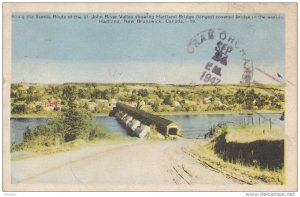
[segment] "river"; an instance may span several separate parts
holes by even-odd
[[[208,132],[210,128],[220,123],[224,122],[241,123],[252,124],[252,118],[254,123],[258,123],[259,121],[262,123],[272,121],[272,124],[280,125],[284,129],[284,121],[281,121],[280,118],[281,114],[256,114],[252,115],[242,114],[202,114],[200,115],[174,115],[162,116],[165,118],[171,120],[175,122],[181,126],[182,133],[185,138],[194,138],[203,137],[204,134]],[[10,126],[11,130],[11,144],[17,144],[21,142],[23,137],[23,134],[28,128],[32,128],[40,124],[45,124],[48,120],[47,118],[11,118]],[[103,125],[112,132],[117,135],[126,136],[126,131],[114,117],[98,116],[100,117],[94,117],[95,122]]]

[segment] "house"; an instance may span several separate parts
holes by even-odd
[[[212,97],[208,97],[204,98],[203,104],[204,103],[208,104],[212,102],[212,100],[211,102]]]
[[[53,84],[48,84],[47,88],[49,89],[47,90],[51,90],[55,87],[54,86]]]
[[[203,100],[198,99],[197,101],[196,99],[196,106],[200,107],[203,106]]]
[[[119,102],[115,99],[111,99],[110,102],[109,106],[110,106],[112,110],[114,107],[115,107],[117,102]]]
[[[49,111],[55,109],[59,109],[60,107],[61,101],[62,100],[59,99],[50,101],[49,100],[44,102],[43,105],[44,109]]]
[[[135,108],[137,106],[137,102],[131,99],[127,101],[128,105]]]
[[[181,106],[180,102],[176,101],[175,100],[174,106],[176,107],[180,107]]]
[[[270,100],[265,100],[264,104],[269,107],[271,107],[272,103],[272,101]]]

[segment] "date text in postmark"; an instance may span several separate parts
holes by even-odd
[[[189,54],[193,54],[199,46],[204,44],[205,42],[210,41],[215,42],[214,50],[214,54],[211,54],[210,58],[205,65],[203,65],[204,69],[200,75],[200,81],[205,84],[211,84],[216,85],[222,83],[222,70],[227,69],[227,67],[230,67],[231,55],[234,51],[238,52],[241,59],[242,60],[243,72],[240,83],[247,83],[247,84],[251,82],[253,78],[253,62],[247,54],[245,49],[239,46],[239,40],[234,36],[225,30],[220,28],[212,28],[200,32],[193,37],[189,42],[187,46],[187,50]]]

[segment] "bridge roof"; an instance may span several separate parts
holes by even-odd
[[[155,123],[160,125],[164,127],[166,127],[171,124],[173,123],[176,124],[174,122],[153,114],[135,108],[118,102],[116,105],[120,108],[126,110],[127,113],[132,116],[136,116],[134,117],[137,118],[148,119]]]

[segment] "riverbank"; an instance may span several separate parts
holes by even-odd
[[[11,114],[11,118],[48,118],[53,114]],[[96,114],[92,114],[92,116],[97,117],[105,117],[109,116],[109,113],[98,113]],[[54,112],[53,115],[55,114]]]
[[[237,114],[250,114],[250,115],[254,113],[265,114],[282,114],[283,112],[284,111],[279,111],[263,110],[249,111],[244,110],[240,111],[197,111],[185,112],[181,111],[177,112],[151,112],[156,115],[162,116],[175,115],[173,116],[180,115],[213,115],[218,114],[216,115]],[[11,118],[47,118],[51,116],[51,114],[11,114]],[[109,116],[109,113],[99,113],[95,114],[91,114],[95,117],[105,117]]]
[[[278,111],[262,110],[258,110],[254,112],[252,111],[247,111],[243,110],[245,111],[201,111],[183,112],[156,112],[152,114],[163,116],[172,115],[176,116],[177,115],[226,115],[231,114],[238,115],[238,114],[242,115],[247,114],[251,115],[256,113],[263,114],[282,114],[283,111]]]

